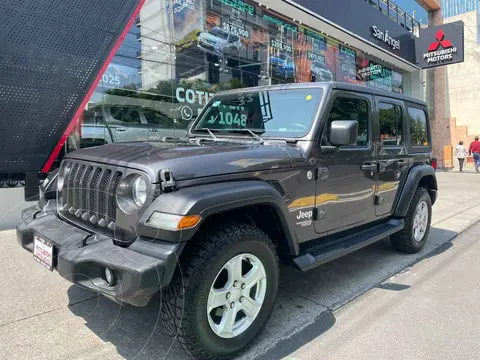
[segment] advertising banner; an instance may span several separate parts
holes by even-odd
[[[266,50],[269,40],[268,36],[265,32],[255,21],[256,8],[252,5],[242,1],[219,0],[221,4],[220,11],[216,10],[208,9],[206,13],[205,27],[198,37],[197,45],[199,49],[207,53],[221,57],[226,56],[254,61],[259,59],[262,44]]]
[[[452,64],[459,63],[464,61],[464,25],[463,20],[451,23],[445,24],[421,30],[419,37],[415,39],[416,58],[416,62],[419,67],[423,69]]]
[[[172,0],[172,9],[171,13],[173,17],[173,35],[176,41],[177,42],[183,40],[191,34],[197,32],[202,29],[203,21],[203,0]]]
[[[369,64],[365,66],[358,69],[357,73],[359,78],[364,82],[366,86],[388,91],[392,91],[392,70],[389,69],[381,65],[371,61],[365,60],[364,63]]]
[[[114,63],[111,63],[105,72],[102,76],[102,87],[105,89],[118,88],[122,88],[130,85],[131,86],[133,85],[136,89],[141,87],[141,77],[138,73],[138,69],[134,67],[131,67]]]
[[[356,54],[355,50],[349,48],[339,43],[338,55],[338,59],[336,75],[336,80],[344,82],[355,82],[356,78]]]

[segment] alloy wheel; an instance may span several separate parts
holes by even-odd
[[[267,281],[265,269],[261,261],[255,256],[251,254],[240,254],[229,260],[222,268],[217,275],[210,289],[207,304],[207,316],[210,327],[215,334],[222,338],[232,338],[238,336],[247,330],[256,319],[262,308],[266,293]]]

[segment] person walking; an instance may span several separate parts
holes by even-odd
[[[456,146],[455,151],[455,156],[458,158],[460,173],[461,171],[462,173],[465,160],[467,158],[468,154],[467,150],[463,144],[463,141],[459,141],[459,144]]]
[[[479,137],[477,136],[475,136],[475,141],[474,141],[470,144],[469,151],[470,155],[473,155],[475,165],[475,169],[478,173],[480,166],[480,144]]]

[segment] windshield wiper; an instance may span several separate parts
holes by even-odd
[[[227,131],[232,132],[246,132],[250,134],[254,139],[258,141],[262,144],[264,143],[264,139],[253,131],[247,128],[243,129],[232,129]],[[263,134],[263,131],[256,131],[258,132],[262,134]]]
[[[217,140],[218,138],[214,135],[213,131],[217,131],[218,133],[218,130],[214,130],[212,131],[211,129],[207,128],[202,128],[200,129],[196,129],[193,131],[204,132],[208,132],[208,133],[211,137],[213,140]]]

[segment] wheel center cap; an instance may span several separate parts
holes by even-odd
[[[242,293],[240,288],[233,288],[232,286],[231,293],[231,297],[232,301],[238,301],[241,296],[241,292]]]

